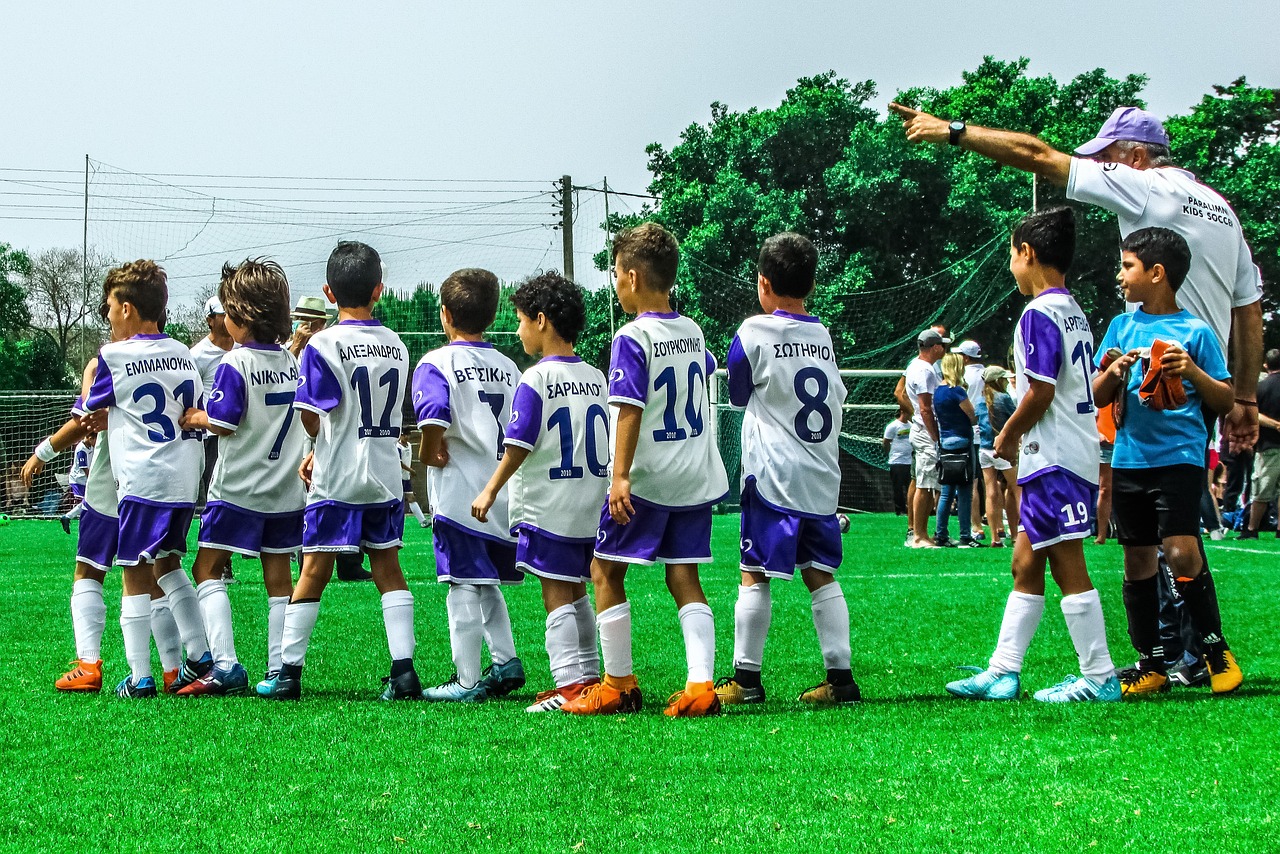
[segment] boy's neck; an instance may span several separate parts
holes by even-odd
[[[804,298],[782,297],[774,294],[766,307],[770,313],[781,311],[790,314],[808,316]]]
[[[635,293],[635,312],[638,315],[647,313],[672,314],[669,292],[652,290],[645,288],[638,288]]]
[[[1031,297],[1036,297],[1046,291],[1057,289],[1066,290],[1065,276],[1055,270],[1040,265],[1039,275],[1034,276],[1030,283],[1031,287]]]
[[[1142,301],[1140,305],[1143,312],[1150,315],[1169,315],[1179,313],[1182,309],[1177,305],[1176,296],[1172,290],[1165,288],[1162,292]]]
[[[373,319],[372,310],[372,304],[367,306],[351,307],[344,307],[340,306],[338,309],[338,322],[342,322],[347,320],[366,321]]]
[[[560,357],[564,358],[576,356],[573,345],[556,335],[552,335],[542,342],[540,353],[540,358],[555,357]]]
[[[152,321],[137,321],[125,325],[119,332],[118,336],[114,336],[116,339],[121,341],[141,335],[152,335],[159,334],[160,331],[156,322]]]
[[[466,333],[453,329],[448,332],[448,338],[450,343],[461,342],[480,343],[484,342],[484,333]]]

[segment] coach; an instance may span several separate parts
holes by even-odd
[[[1232,451],[1253,448],[1258,436],[1256,392],[1263,351],[1262,339],[1261,280],[1235,213],[1223,197],[1169,160],[1169,137],[1157,117],[1133,106],[1115,109],[1095,138],[1076,149],[1074,157],[1057,151],[1033,135],[968,125],[963,121],[949,121],[892,102],[889,108],[903,118],[908,141],[955,145],[1009,166],[1033,173],[1065,188],[1068,199],[1093,203],[1117,214],[1122,238],[1138,229],[1157,225],[1174,230],[1186,239],[1192,251],[1191,269],[1178,293],[1179,305],[1212,327],[1225,353],[1232,355],[1236,405],[1226,418],[1226,431]]]

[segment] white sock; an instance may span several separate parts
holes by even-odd
[[[996,649],[989,660],[989,669],[999,673],[1021,673],[1025,655],[1041,620],[1045,605],[1045,596],[1028,594],[1012,591],[1008,597]]]
[[[764,648],[771,621],[771,592],[769,584],[758,583],[750,586],[740,585],[738,598],[735,606],[734,667],[757,672],[761,671]]]
[[[578,655],[583,680],[597,680],[601,677],[600,666],[600,658],[597,643],[596,618],[589,597],[584,595],[573,603],[578,637]]]
[[[811,593],[811,604],[814,623],[825,668],[829,670],[851,670],[851,651],[850,618],[846,599],[839,583],[833,581]]]
[[[182,663],[181,637],[172,613],[168,597],[161,597],[160,599],[150,600],[150,631],[156,646],[163,670],[167,672],[178,669]]]
[[[75,520],[80,518],[83,510],[83,502],[79,503],[65,514],[63,517],[69,520]]]
[[[679,609],[678,616],[685,644],[687,667],[687,681],[692,684],[714,681],[715,638],[713,616],[709,605],[702,603],[690,603]]]
[[[106,610],[101,582],[94,579],[86,578],[74,581],[70,604],[75,640],[77,659],[87,662],[98,662],[101,657],[101,643],[105,625]]]
[[[421,527],[425,525],[425,517],[421,508],[418,503],[416,501],[408,503],[408,508]]]
[[[579,642],[575,608],[572,604],[559,607],[547,615],[545,641],[551,671],[555,685],[559,688],[581,681],[582,677],[578,646]]]
[[[1061,609],[1078,656],[1081,674],[1096,684],[1103,684],[1115,674],[1115,668],[1107,647],[1104,618],[1097,589],[1093,589],[1082,593],[1064,596],[1061,601]]]
[[[150,646],[152,607],[149,593],[122,597],[120,622],[124,643],[125,657],[131,671],[131,676],[134,683],[143,678],[152,676]]]
[[[215,664],[221,670],[228,670],[236,663],[237,659],[234,642],[231,607],[225,583],[220,579],[212,579],[202,582],[196,589],[197,601],[205,632]]]
[[[381,600],[385,627],[391,660],[395,661],[413,658],[416,645],[414,631],[414,598],[409,590],[392,590],[382,595]]]
[[[633,675],[634,669],[632,656],[631,611],[630,602],[624,602],[600,613],[597,618],[597,624],[605,675],[621,678]]]
[[[320,602],[287,603],[284,610],[284,623],[282,631],[281,652],[281,663],[301,666],[305,664],[306,653],[317,621]]]
[[[196,600],[195,589],[189,576],[180,568],[168,573],[158,579],[158,583],[168,599],[173,616],[180,632],[187,660],[198,661],[209,649],[199,608]]]
[[[280,670],[282,658],[282,640],[285,618],[285,609],[289,602],[289,596],[268,597],[268,657],[267,672],[276,672]]]
[[[499,585],[478,585],[480,593],[480,602],[482,611],[484,639],[489,648],[491,658],[494,664],[504,664],[517,657],[508,609]]]
[[[479,590],[476,585],[464,584],[450,584],[446,599],[450,640],[454,665],[459,682],[465,688],[473,687],[478,683],[481,673],[480,660],[483,635],[483,618]]]

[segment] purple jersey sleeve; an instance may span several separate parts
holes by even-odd
[[[738,336],[734,336],[727,355],[728,386],[730,402],[733,407],[742,408],[747,406],[754,388],[754,382],[750,362]]]
[[[421,364],[415,369],[412,380],[413,404],[419,427],[429,424],[446,427],[452,424],[449,384],[447,379],[438,367],[432,364]]]
[[[98,361],[95,377],[91,386],[88,399],[84,401],[84,408],[88,413],[115,405],[114,388],[110,370],[104,358],[100,355]]]
[[[303,350],[300,366],[299,383],[294,404],[295,408],[304,409],[320,413],[329,413],[342,402],[342,385],[332,369],[315,348],[308,346]]]
[[[82,395],[77,395],[70,411],[71,416],[76,417],[80,417],[86,414],[85,404]]]
[[[210,423],[221,428],[234,431],[238,428],[243,418],[247,404],[247,392],[243,376],[235,367],[224,362],[217,366],[206,412]]]
[[[648,382],[647,366],[643,349],[638,342],[626,335],[619,335],[614,340],[611,354],[608,396],[608,402],[636,405],[643,408],[647,402]]]
[[[709,380],[713,376],[718,366],[717,361],[713,353],[708,350],[704,351],[706,376]]]
[[[1033,309],[1025,312],[1019,322],[1019,327],[1025,352],[1025,372],[1034,379],[1055,385],[1063,364],[1063,335],[1057,324],[1047,315],[1039,311]]]
[[[536,389],[523,382],[518,385],[513,398],[510,421],[505,431],[504,444],[515,445],[530,450],[534,448],[541,433],[542,415],[542,400]]]

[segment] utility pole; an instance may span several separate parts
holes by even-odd
[[[608,256],[608,280],[612,291],[613,274],[612,253],[613,237],[610,219],[609,192],[607,176],[603,180],[604,203]],[[609,297],[611,335],[616,333],[615,298],[611,293]]]
[[[89,298],[89,291],[87,249],[88,216],[89,196],[89,182],[90,162],[89,155],[85,154],[85,161],[84,198],[83,202],[84,206],[82,241],[82,286],[84,299],[87,305]]]
[[[572,180],[570,175],[563,175],[561,181],[561,205],[562,221],[561,225],[563,245],[563,275],[570,281],[574,281],[573,240],[573,229]]]

